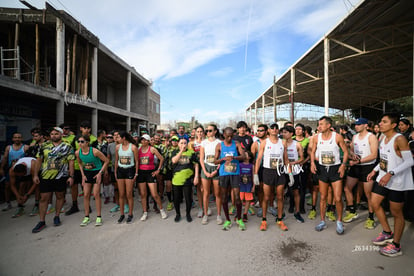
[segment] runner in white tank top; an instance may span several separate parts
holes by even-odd
[[[383,245],[391,243],[381,249],[380,253],[387,256],[397,256],[402,254],[400,242],[404,229],[405,222],[403,214],[404,196],[404,191],[414,190],[411,168],[414,164],[412,155],[407,140],[403,135],[397,134],[395,130],[398,125],[399,118],[397,114],[384,114],[381,119],[380,124],[380,130],[385,136],[380,145],[380,162],[368,176],[368,180],[373,180],[377,172],[379,173],[372,191],[372,206],[383,228],[383,232],[372,242],[377,245]],[[390,208],[394,217],[394,234],[393,234],[384,211],[381,206],[381,202],[386,196],[389,200]]]
[[[336,206],[337,214],[336,232],[343,235],[344,231],[342,220],[343,203],[342,200],[342,179],[344,175],[348,158],[348,150],[343,138],[341,135],[336,135],[336,133],[331,130],[332,124],[332,118],[323,115],[318,122],[318,127],[320,134],[312,139],[311,168],[311,173],[318,173],[319,183],[319,188],[321,196],[320,203],[320,211],[321,221],[315,228],[316,231],[321,231],[327,227],[325,221],[325,215],[328,191],[329,184],[332,185]],[[339,150],[339,146],[343,152],[343,159],[341,164]],[[318,170],[314,161],[318,158],[319,160]],[[318,149],[319,157],[315,154]]]
[[[368,201],[369,216],[365,223],[365,228],[371,230],[375,228],[375,223],[373,215],[373,210],[371,204],[371,193],[373,185],[373,181],[367,181],[367,176],[375,166],[378,149],[378,141],[375,136],[368,131],[368,120],[364,118],[358,118],[355,123],[355,129],[357,133],[353,138],[350,148],[350,162],[349,160],[350,169],[348,173],[344,190],[345,192],[347,203],[347,210],[344,218],[344,222],[348,223],[358,218],[359,216],[356,211],[356,206],[352,203],[354,202],[353,189],[357,184],[362,186]]]

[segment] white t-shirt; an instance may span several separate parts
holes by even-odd
[[[26,170],[27,168],[25,176],[27,176],[31,174],[31,161],[36,160],[35,158],[29,157],[23,157],[25,158],[21,158],[14,164],[13,169],[14,169],[16,165],[21,164],[25,164],[26,166]]]
[[[215,154],[215,150],[218,143],[219,145],[220,141],[219,139],[215,139],[214,141],[210,141],[207,139],[206,139],[201,142],[201,147],[205,148],[204,149],[204,163],[209,165],[212,166],[217,166],[214,164]]]

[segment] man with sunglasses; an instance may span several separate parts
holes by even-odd
[[[265,141],[267,137],[268,131],[268,126],[265,124],[260,124],[258,127],[256,136],[258,139],[252,144],[251,151],[255,157],[256,160],[258,156],[258,153],[261,143]],[[258,172],[259,182],[258,197],[259,205],[259,209],[257,213],[257,217],[262,217],[263,213],[262,205],[263,199],[263,162],[261,162],[260,165]],[[271,195],[270,202],[273,202],[273,196],[274,198],[273,192]],[[252,212],[249,207],[250,214]]]
[[[260,228],[261,231],[267,231],[267,222],[266,215],[268,204],[270,197],[276,187],[277,205],[278,208],[276,222],[279,227],[282,231],[287,231],[288,229],[282,220],[283,218],[283,203],[284,187],[286,180],[284,172],[284,166],[289,165],[286,147],[283,142],[278,136],[279,130],[277,123],[272,123],[269,130],[269,137],[261,143],[256,161],[255,168],[254,181],[255,185],[259,185],[259,179],[258,175],[261,162],[263,158],[263,184],[264,196],[262,204],[263,212],[262,222]]]
[[[32,233],[37,233],[41,231],[46,227],[45,220],[47,205],[54,191],[56,197],[56,214],[54,218],[54,225],[58,227],[61,223],[59,215],[64,202],[64,197],[67,183],[72,186],[73,185],[74,169],[74,163],[75,155],[72,147],[62,141],[63,130],[58,127],[54,127],[50,133],[50,140],[42,144],[37,156],[36,168],[33,175],[33,182],[39,185],[41,196],[39,207],[40,222],[32,229]],[[38,175],[40,169],[40,180]]]

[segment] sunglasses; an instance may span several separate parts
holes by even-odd
[[[266,130],[262,129],[258,129],[257,132],[264,132]]]
[[[86,142],[85,140],[78,140],[78,143],[82,144]]]
[[[105,138],[109,139],[113,139],[113,136],[108,136]]]
[[[270,129],[278,129],[278,126],[274,125],[270,126]]]
[[[215,130],[209,129],[207,129],[207,132],[213,132]]]

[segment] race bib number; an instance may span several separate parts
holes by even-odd
[[[214,163],[215,157],[214,155],[207,155],[206,158],[206,162],[210,163]]]
[[[237,170],[237,164],[235,163],[229,162],[231,163],[225,163],[224,166],[224,171],[228,173],[235,173]]]
[[[52,160],[48,160],[47,165],[47,170],[59,170],[60,168],[59,162],[53,159]]]
[[[143,165],[148,165],[149,163],[149,156],[143,156],[145,157],[141,157],[140,160],[140,164]]]
[[[385,158],[380,158],[380,163],[379,161],[380,169],[382,170],[386,172],[387,172],[388,164],[388,160],[384,159]]]
[[[335,164],[335,157],[332,151],[325,151],[321,152],[321,159],[322,165],[331,165]]]
[[[131,165],[131,157],[129,156],[121,156],[119,159],[121,165]]]
[[[95,164],[93,163],[86,163],[84,166],[85,169],[88,170],[92,170],[96,168]]]
[[[181,156],[178,163],[181,165],[186,165],[190,163],[190,160],[188,156]]]
[[[251,183],[251,176],[247,175],[242,175],[241,179],[243,184],[246,184]]]
[[[277,169],[279,167],[280,163],[280,159],[278,158],[270,158],[270,162],[269,162],[271,170],[272,169]]]

